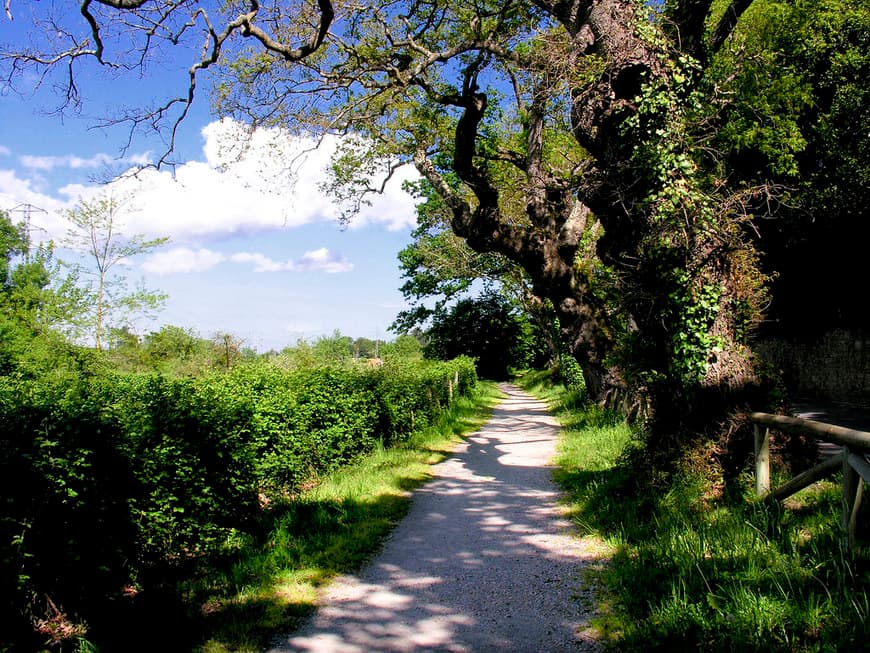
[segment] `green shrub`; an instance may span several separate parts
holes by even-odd
[[[123,588],[161,584],[169,571],[218,551],[239,534],[254,533],[263,507],[292,496],[305,484],[385,444],[403,441],[415,429],[428,425],[452,398],[466,394],[476,382],[473,360],[465,358],[447,362],[392,362],[379,369],[320,367],[285,371],[263,364],[192,378],[170,378],[156,374],[78,373],[72,371],[35,378],[0,376],[0,485],[4,505],[0,521],[0,607],[9,618],[9,639],[26,643],[49,598],[52,613],[79,624],[105,619],[107,602],[118,601]]]
[[[4,620],[9,619],[9,632],[28,638],[30,611],[50,600],[61,614],[65,611],[78,618],[88,618],[88,607],[116,594],[130,576],[138,556],[137,535],[128,500],[136,492],[132,462],[119,447],[121,435],[117,424],[105,419],[99,407],[75,386],[26,384],[2,379],[0,383],[0,493],[4,499],[0,524],[0,559],[2,570],[0,590]]]

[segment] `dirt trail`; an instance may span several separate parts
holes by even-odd
[[[305,627],[286,638],[272,650],[341,653],[425,651],[474,652],[498,651],[529,652],[595,651],[599,648],[587,629],[594,590],[584,586],[583,567],[599,558],[594,542],[585,542],[567,533],[570,526],[562,517],[549,463],[554,455],[558,426],[543,404],[514,386],[503,385],[507,397],[495,410],[491,420],[457,449],[454,455],[434,468],[435,478],[415,493],[410,512],[395,529],[376,558],[356,576],[339,578],[323,595],[320,608]]]

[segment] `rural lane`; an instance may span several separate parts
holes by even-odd
[[[279,641],[271,652],[302,651],[340,653],[428,651],[463,652],[510,651],[526,653],[599,650],[588,624],[594,602],[594,588],[585,585],[583,568],[601,558],[597,544],[574,537],[558,503],[559,494],[550,477],[559,428],[543,402],[533,399],[517,387],[505,384],[500,387],[507,396],[496,408],[490,421],[459,446],[451,457],[433,468],[435,478],[414,493],[409,514],[399,523],[378,554],[358,575],[340,577],[325,590],[318,610],[301,629]]]

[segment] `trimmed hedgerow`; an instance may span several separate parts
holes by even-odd
[[[0,486],[3,508],[0,520],[0,609],[18,620],[9,631],[13,639],[39,625],[41,642],[52,637],[51,628],[64,629],[93,618],[125,587],[142,587],[155,571],[218,550],[232,535],[255,532],[259,514],[277,499],[291,497],[301,486],[383,444],[396,444],[427,424],[456,396],[466,394],[476,381],[473,360],[464,358],[445,363],[397,362],[378,368],[321,368],[286,371],[263,365],[195,378],[173,378],[152,374],[108,374],[37,381],[0,377]]]

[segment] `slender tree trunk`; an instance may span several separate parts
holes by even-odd
[[[95,346],[97,351],[101,351],[104,304],[104,276],[101,274],[99,279],[96,312],[95,339]]]

